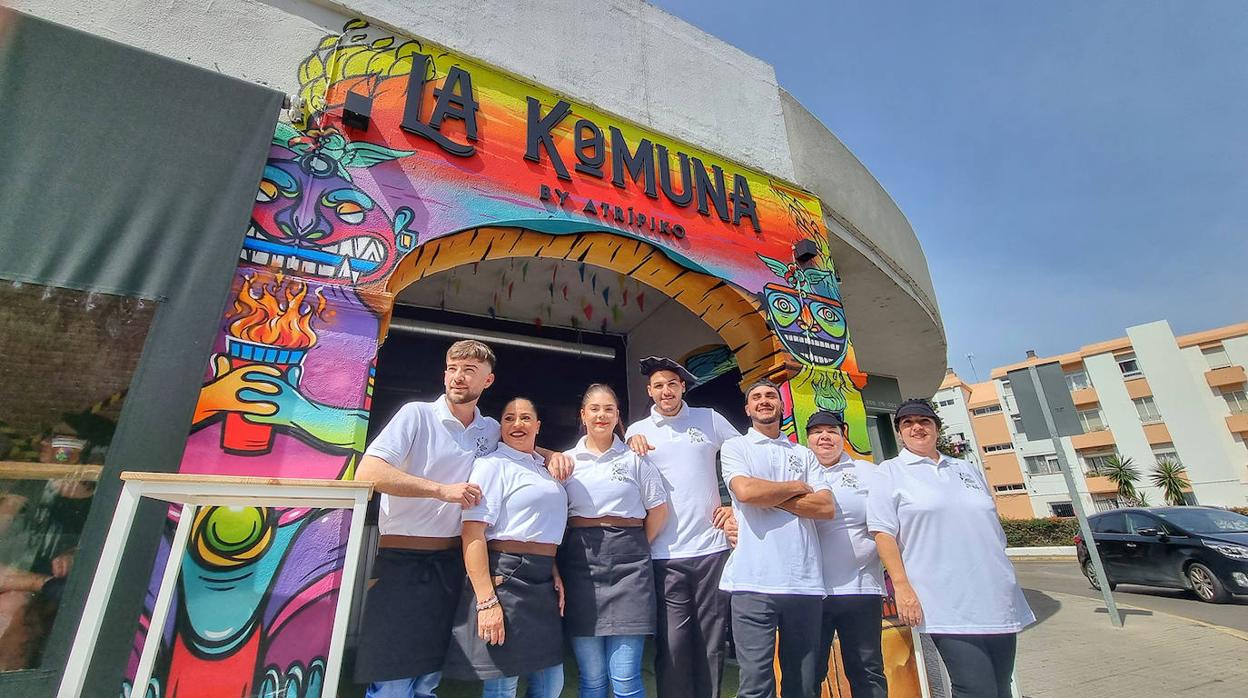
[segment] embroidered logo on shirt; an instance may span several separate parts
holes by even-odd
[[[789,454],[787,460],[788,469],[790,474],[795,477],[800,477],[804,475],[805,471],[805,467],[802,459],[795,454]]]
[[[477,455],[481,456],[489,453],[489,439],[483,436],[477,438],[476,451]]]
[[[624,482],[628,480],[626,463],[617,461],[612,466],[611,479],[618,482]]]
[[[967,489],[982,490],[979,484],[969,475],[965,473],[959,473],[959,476],[962,482]]]
[[[851,489],[858,489],[860,486],[860,482],[855,473],[849,472],[845,472],[842,476],[840,484],[843,487]]]
[[[688,436],[691,443],[708,443],[709,441],[703,432],[694,426],[688,430]]]

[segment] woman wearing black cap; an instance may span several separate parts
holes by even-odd
[[[806,424],[807,445],[814,453],[820,465],[816,478],[831,488],[838,514],[832,519],[814,521],[819,535],[825,594],[823,601],[819,675],[825,677],[834,636],[839,636],[841,657],[854,698],[887,698],[888,692],[881,649],[883,572],[875,543],[867,529],[867,497],[876,468],[873,463],[855,459],[845,451],[846,425],[840,413],[820,411],[811,416]]]
[[[868,496],[868,529],[874,536],[880,556],[893,582],[900,621],[931,635],[950,675],[954,698],[1007,698],[1012,695],[1011,686],[1018,631],[1035,621],[1005,553],[1005,538],[988,486],[980,470],[968,462],[939,453],[936,446],[941,420],[925,400],[906,400],[897,410],[893,423],[905,447],[897,457],[881,463]]]

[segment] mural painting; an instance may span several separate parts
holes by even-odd
[[[377,347],[384,338],[394,294],[421,278],[446,271],[439,283],[448,308],[465,284],[490,292],[493,310],[596,330],[617,332],[629,309],[672,297],[718,332],[726,345],[698,348],[687,359],[702,381],[739,366],[744,378],[783,377],[788,434],[818,408],[845,413],[854,452],[870,454],[861,391],[867,378],[857,367],[817,198],[762,174],[593,109],[441,48],[385,33],[357,19],[323,40],[298,67],[300,110],[277,128],[240,253],[233,294],[225,310],[180,467],[186,473],[350,478],[364,447]],[[153,680],[140,691],[125,684],[122,694],[158,698],[319,695],[348,522],[344,512],[254,508],[208,508],[197,515],[171,618],[162,633],[162,650]],[[552,319],[542,299],[570,293],[585,301],[580,317]],[[514,259],[498,279],[473,279],[476,261]],[[793,244],[812,239],[821,253],[811,263],[794,263]],[[562,278],[568,271],[542,258],[578,262],[578,278]],[[137,638],[129,675],[137,662],[142,637]],[[177,514],[170,512],[166,550]]]

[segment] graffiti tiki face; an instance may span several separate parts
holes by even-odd
[[[846,323],[842,304],[838,300],[810,293],[803,293],[791,287],[773,283],[765,285],[764,296],[767,311],[776,332],[786,350],[801,361],[817,366],[832,367],[839,365],[846,353]]]
[[[274,143],[263,173],[241,257],[245,261],[285,269],[303,276],[340,284],[367,284],[383,278],[393,269],[400,256],[416,246],[416,234],[406,229],[411,220],[411,210],[400,208],[393,221],[373,199],[351,182],[348,166],[369,166],[397,157],[396,152],[365,144],[347,144],[337,131],[327,130],[296,137],[286,144]],[[377,157],[361,156],[361,151],[370,155],[387,150]]]

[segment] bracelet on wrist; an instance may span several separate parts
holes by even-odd
[[[476,605],[476,609],[478,612],[492,608],[499,605],[500,602],[496,594],[482,602],[478,602]]]

